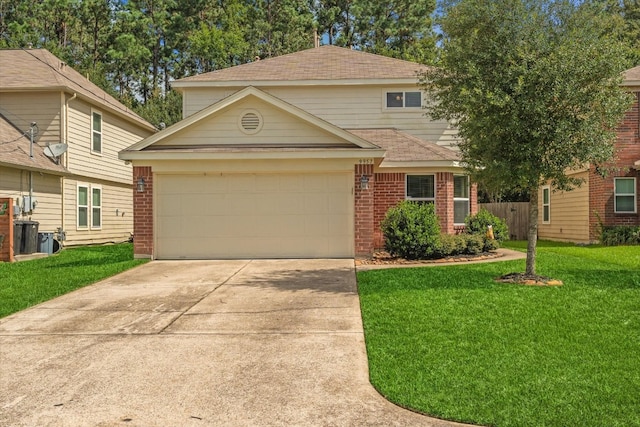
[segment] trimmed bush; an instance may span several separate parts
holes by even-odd
[[[601,228],[601,243],[606,246],[629,245],[640,245],[640,226],[603,226]]]
[[[476,235],[480,235],[485,237],[487,233],[488,225],[492,225],[495,240],[498,242],[498,246],[495,248],[499,247],[499,243],[509,239],[509,232],[505,221],[483,208],[479,210],[477,214],[468,216],[465,220],[465,233]]]
[[[466,253],[474,255],[482,253],[485,249],[485,240],[490,240],[478,235],[466,235],[467,240],[466,243]]]
[[[435,212],[434,204],[426,204],[404,201],[389,210],[381,224],[381,228],[385,239],[385,249],[393,256],[399,256],[406,259],[425,259],[432,258],[436,254],[440,239],[440,231],[439,220]]]

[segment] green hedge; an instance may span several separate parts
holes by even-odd
[[[621,225],[617,226],[603,226],[601,228],[601,235],[600,239],[602,244],[606,246],[629,245],[640,245],[640,226],[625,226]]]

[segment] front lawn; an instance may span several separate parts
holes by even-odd
[[[582,247],[540,241],[538,249],[538,273],[564,281],[562,287],[539,287],[497,283],[492,280],[509,272],[524,272],[524,260],[470,265],[365,271],[357,273],[372,384],[388,399],[400,405],[441,418],[483,425],[506,426],[640,426],[640,247]],[[526,248],[526,243],[512,242],[512,248]]]
[[[145,260],[133,260],[133,244],[120,244],[114,245],[72,248],[63,250],[58,254],[45,258],[14,263],[0,263],[0,318],[34,305],[48,300],[86,285],[114,275],[145,262]]]

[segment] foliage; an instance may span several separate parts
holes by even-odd
[[[482,208],[474,215],[467,216],[465,219],[465,232],[470,234],[486,236],[488,230],[488,226],[491,225],[493,230],[494,237],[499,243],[509,239],[509,231],[506,222],[502,219],[494,215],[487,210]]]
[[[629,245],[640,245],[640,226],[626,226],[620,225],[618,226],[601,226],[601,231],[600,242],[606,246]]]
[[[479,0],[460,0],[447,7],[440,23],[443,35],[440,67],[427,70],[421,78],[421,86],[432,93],[427,107],[430,118],[452,120],[457,125],[461,155],[474,180],[491,189],[500,188],[530,193],[530,223],[527,274],[535,274],[535,245],[537,234],[538,186],[550,180],[557,189],[568,190],[580,183],[566,175],[566,171],[609,161],[612,157],[616,126],[630,105],[631,97],[620,88],[621,74],[628,64],[624,59],[624,44],[617,39],[621,24],[596,1],[574,2],[567,0],[498,0],[490,2]]]
[[[450,256],[463,255],[476,255],[486,251],[485,239],[483,236],[466,234],[452,235],[443,234],[440,235],[438,245],[435,252],[435,256],[442,258]]]
[[[358,281],[371,381],[381,394],[401,406],[441,418],[478,425],[511,426],[640,426],[639,398],[637,391],[640,387],[640,341],[634,339],[640,326],[637,307],[640,296],[640,255],[636,247],[581,247],[569,244],[542,241],[539,248],[542,274],[563,279],[562,287],[536,287],[495,283],[494,278],[523,267],[523,261],[406,269],[390,269],[358,272]],[[526,242],[507,242],[508,246],[526,248]]]
[[[146,260],[133,260],[133,244],[119,244],[104,246],[82,247],[66,249],[55,255],[40,259],[11,263],[0,263],[0,318],[10,314],[69,292],[76,289],[121,272],[146,262]]]
[[[385,248],[392,256],[399,256],[406,259],[425,259],[433,257],[436,253],[440,235],[439,219],[435,213],[435,206],[432,204],[404,201],[389,210],[381,224],[381,228],[385,239]]]

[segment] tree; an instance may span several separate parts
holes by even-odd
[[[615,36],[617,22],[596,3],[587,1],[579,4],[570,0],[460,0],[446,8],[440,23],[443,35],[440,67],[427,70],[421,78],[421,85],[431,93],[427,108],[431,118],[452,120],[458,127],[461,155],[473,178],[489,187],[530,192],[530,204],[526,274],[535,276],[535,264],[538,218],[538,187],[549,180],[557,189],[570,190],[581,183],[567,174],[568,171],[608,162],[614,153],[615,128],[630,105],[630,98],[620,87],[621,72],[626,66],[623,56],[624,46]]]

